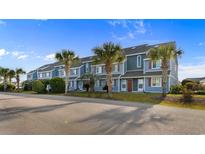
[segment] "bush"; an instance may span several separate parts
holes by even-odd
[[[63,93],[65,90],[65,83],[64,79],[57,77],[56,78],[52,78],[49,83],[50,83],[51,88],[51,92],[56,93]]]
[[[195,82],[187,82],[184,86],[185,88],[192,91],[196,91],[199,90],[199,84]]]
[[[31,91],[32,89],[32,81],[24,81],[22,84],[23,90],[26,91]]]
[[[205,95],[205,90],[200,90],[195,93],[195,94],[200,95]]]
[[[7,84],[7,88],[6,91],[14,91],[16,87],[14,86],[16,85],[11,84]],[[0,91],[4,91],[4,85],[2,84],[0,84]]]
[[[35,81],[33,81],[32,88],[32,90],[38,93],[44,93],[46,91],[43,83],[41,82],[43,81],[37,80]]]
[[[89,83],[85,83],[84,85],[83,83],[83,88],[85,88],[88,93],[90,86],[90,84]]]
[[[199,84],[199,82],[190,80],[183,80],[181,83],[183,86],[187,84],[188,83],[195,83]]]
[[[183,97],[183,101],[186,103],[191,103],[193,99],[192,94],[193,96],[193,90],[192,92],[189,88],[188,90],[185,86],[185,88],[183,88],[183,94],[182,92]]]
[[[183,86],[181,85],[172,85],[170,91],[171,94],[181,94],[182,92],[182,90]]]

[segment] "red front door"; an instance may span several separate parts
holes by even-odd
[[[132,80],[128,80],[128,92],[131,92],[132,90]]]

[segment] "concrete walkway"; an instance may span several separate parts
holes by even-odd
[[[0,134],[205,134],[205,111],[162,106],[160,105],[153,105],[141,103],[125,102],[108,100],[77,97],[58,96],[46,95],[16,94],[10,93],[0,93]]]

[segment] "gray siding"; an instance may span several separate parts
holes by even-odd
[[[141,55],[141,67],[137,67],[137,56],[139,55],[129,56],[127,58],[127,71],[132,70],[142,70],[143,69],[143,65],[144,65],[143,61],[145,57],[145,54],[141,54],[140,57]]]
[[[138,79],[133,79],[133,91],[138,91]]]

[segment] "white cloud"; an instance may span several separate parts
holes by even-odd
[[[54,61],[55,59],[55,54],[53,53],[48,55],[44,58],[44,60],[49,61]]]
[[[0,20],[0,27],[1,25],[5,26],[6,24],[6,22],[2,20]]]
[[[179,65],[179,79],[180,81],[186,78],[199,77],[205,77],[205,62],[201,63],[195,64],[183,64]]]
[[[135,38],[137,34],[145,34],[147,30],[146,31],[145,25],[143,20],[111,20],[113,21],[108,21],[108,22],[114,29],[114,31],[112,33],[113,38],[120,40],[129,39],[133,39]],[[122,28],[124,29],[120,32],[124,31],[124,34],[119,34],[119,28],[118,31],[114,32],[116,27],[121,28]]]
[[[25,54],[24,54],[22,55],[17,56],[17,59],[21,60],[19,59],[23,60],[21,59],[25,59],[29,56]]]
[[[12,56],[16,57],[19,61],[20,60],[28,58],[30,56],[27,54],[24,53],[26,52],[18,51],[15,51],[11,52]]]
[[[9,52],[8,52],[4,49],[0,49],[0,57],[4,56],[9,54]]]
[[[199,42],[198,45],[201,46],[205,45],[205,42]]]

